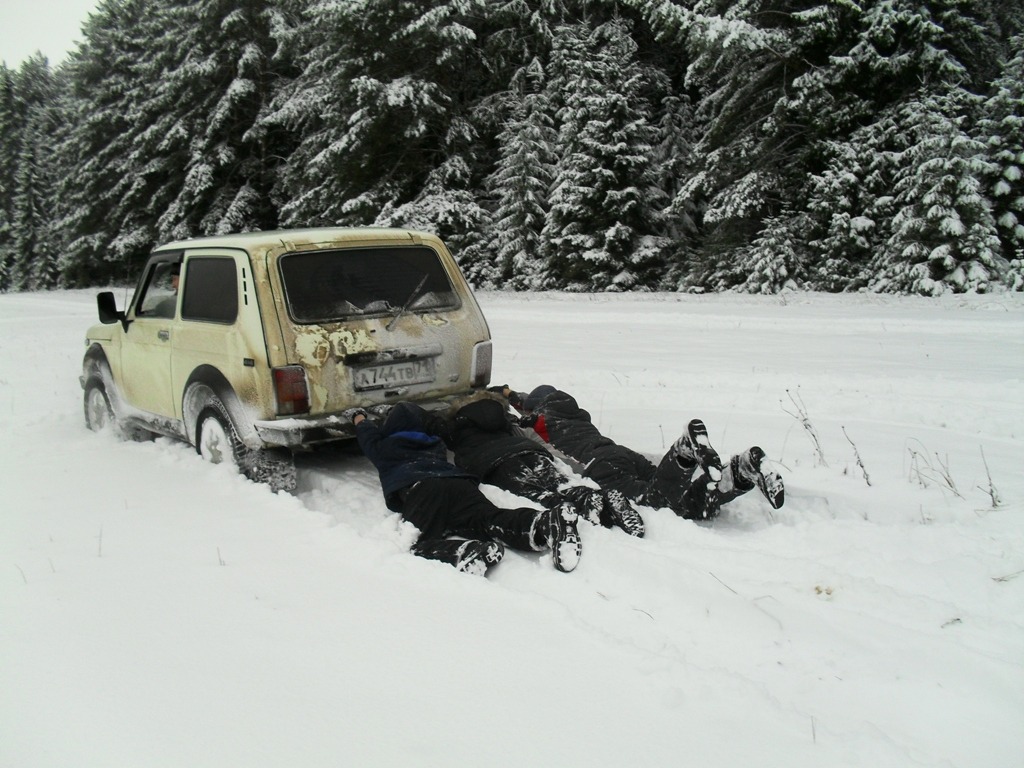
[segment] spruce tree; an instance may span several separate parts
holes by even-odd
[[[160,26],[155,19],[156,7],[151,0],[103,0],[83,26],[81,43],[64,64],[69,86],[62,105],[65,125],[57,149],[58,163],[62,171],[56,210],[63,238],[61,269],[67,285],[107,284],[132,278],[128,260],[144,253],[156,241],[155,224],[157,214],[146,210],[144,199],[136,199],[133,206],[122,204],[132,188],[143,181],[136,176],[143,159],[138,156],[136,138],[142,128],[140,107],[147,93],[157,90],[158,82],[140,77]]]
[[[870,262],[887,238],[893,214],[893,200],[891,195],[894,172],[890,159],[894,146],[893,133],[899,133],[899,126],[888,115],[882,115],[877,122],[856,132],[846,142],[831,142],[823,148],[827,160],[825,170],[809,179],[805,239],[809,252],[807,268],[803,276],[807,287],[833,292],[864,289],[870,280]]]
[[[34,290],[54,287],[58,281],[55,261],[56,245],[53,240],[55,177],[51,139],[57,126],[54,107],[57,95],[57,85],[47,59],[38,52],[21,64],[14,81],[14,98],[19,120],[16,156],[13,175],[8,182],[11,186],[10,241],[5,275],[11,290]]]
[[[288,20],[274,0],[202,0],[198,2],[175,0],[164,7],[160,18],[173,33],[166,34],[152,73],[160,79],[154,97],[141,105],[147,125],[138,136],[144,161],[162,176],[150,190],[158,207],[157,232],[159,239],[276,227],[278,214],[272,200],[279,159],[290,151],[287,138],[261,124],[275,87],[283,79],[295,74],[287,57],[279,56],[277,35],[288,27]]]
[[[13,257],[13,234],[10,224],[13,208],[12,191],[16,165],[19,130],[15,107],[14,82],[15,72],[7,67],[6,63],[0,61],[0,291],[7,291],[10,286],[10,273]]]
[[[559,125],[558,156],[547,219],[543,233],[547,274],[557,283],[576,290],[628,289],[652,280],[651,270],[659,265],[664,241],[654,236],[653,211],[649,203],[657,184],[651,165],[656,134],[650,123],[650,109],[643,95],[648,75],[636,59],[636,49],[625,20],[615,19],[592,30],[584,23],[561,28],[555,43],[549,87],[557,92],[562,104],[557,115]]]
[[[693,104],[685,93],[674,92],[668,86],[661,100],[660,117],[657,122],[657,142],[654,148],[653,165],[657,178],[658,194],[652,197],[652,202],[661,209],[656,216],[658,229],[669,243],[666,250],[669,257],[669,266],[662,282],[665,287],[676,288],[685,284],[689,266],[699,244],[699,224],[703,213],[700,201],[690,194],[687,183],[696,168],[695,146],[699,138],[699,125],[695,117]]]
[[[545,97],[543,65],[535,58],[515,79],[515,89],[510,98],[510,114],[503,130],[499,133],[500,157],[496,170],[487,180],[489,194],[495,201],[493,222],[489,228],[490,250],[495,258],[492,269],[483,275],[492,283],[515,289],[542,288],[541,235],[548,206],[548,192],[554,174],[556,133],[552,114]]]
[[[894,210],[889,239],[873,261],[871,288],[883,292],[909,292],[936,295],[949,291],[988,291],[1003,280],[1008,265],[999,253],[999,242],[990,207],[982,192],[982,177],[988,170],[983,144],[965,133],[963,114],[975,98],[957,88],[947,94],[900,106],[906,148],[894,154]]]
[[[991,171],[984,177],[1001,241],[1002,255],[1012,264],[1009,282],[1016,290],[1024,290],[1024,36],[1017,36],[1012,40],[1012,56],[1005,62],[1001,74],[994,82],[982,108],[976,135],[985,145]]]
[[[686,42],[694,59],[687,72],[688,82],[700,91],[698,116],[707,121],[707,129],[695,151],[700,163],[682,191],[703,205],[705,267],[694,270],[692,283],[718,288],[739,285],[761,290],[749,282],[749,265],[743,256],[764,227],[799,237],[799,223],[810,212],[806,202],[825,188],[811,185],[826,170],[831,146],[848,141],[893,106],[924,94],[939,94],[956,85],[977,85],[985,80],[986,60],[998,46],[985,0],[893,0],[885,3],[805,2],[801,0],[743,0],[725,5],[715,0],[700,0],[686,9],[669,2],[652,4],[646,12],[651,22],[665,37]],[[813,253],[813,242],[807,239],[792,255]]]
[[[301,32],[311,43],[301,61],[304,73],[277,99],[271,120],[298,130],[302,139],[285,168],[288,196],[282,214],[291,225],[328,224],[368,225],[375,222],[434,221],[432,228],[459,237],[459,228],[480,219],[466,183],[477,171],[473,149],[477,134],[469,116],[486,79],[475,30],[485,9],[483,0],[456,0],[449,2],[365,0],[353,3],[313,5]]]
[[[279,54],[278,39],[289,25],[279,0],[248,0],[244,2],[164,0],[107,0],[86,26],[84,45],[69,65],[76,85],[71,107],[80,119],[65,148],[68,164],[77,171],[68,186],[66,220],[74,238],[64,267],[81,281],[97,259],[109,262],[111,275],[161,241],[189,236],[275,227],[278,221],[274,193],[277,167],[290,150],[287,139],[260,125],[275,86],[293,73],[288,58]]]

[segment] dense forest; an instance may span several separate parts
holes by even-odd
[[[179,237],[282,227],[382,225],[425,229],[443,236],[476,286],[518,289],[703,291],[864,290],[935,295],[951,291],[1024,290],[1024,4],[1012,0],[103,0],[83,26],[79,47],[55,69],[41,54],[0,70],[0,291],[124,282],[153,246]]]

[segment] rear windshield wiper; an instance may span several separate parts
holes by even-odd
[[[391,331],[393,326],[398,320],[409,308],[419,296],[421,290],[427,281],[428,273],[424,274],[406,301],[403,305],[385,327],[387,331]]]

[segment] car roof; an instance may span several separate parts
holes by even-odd
[[[435,240],[436,236],[428,233],[402,229],[374,227],[332,227],[328,228],[284,229],[199,237],[171,242],[159,246],[155,251],[179,250],[195,248],[240,248],[248,251],[292,245],[296,246],[330,242],[379,240],[404,241]]]

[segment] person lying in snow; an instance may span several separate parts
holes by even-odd
[[[616,526],[636,537],[644,536],[644,521],[621,493],[574,483],[571,475],[564,473],[543,443],[525,434],[515,421],[506,398],[496,392],[483,392],[455,402],[444,417],[430,415],[426,423],[427,431],[440,436],[452,451],[455,465],[478,477],[481,481],[528,499],[550,509],[569,501],[582,517],[595,525]]]
[[[775,510],[784,504],[784,485],[780,476],[763,465],[766,455],[757,445],[731,457],[725,467],[710,444],[706,427],[700,419],[690,420],[686,431],[667,452],[658,466],[639,453],[618,444],[602,434],[572,396],[549,385],[541,385],[526,395],[509,392],[510,400],[524,414],[520,424],[530,427],[554,448],[582,465],[584,476],[594,479],[601,487],[617,490],[633,502],[656,508],[668,507],[681,517],[700,520],[711,519],[717,516],[722,505],[757,487]]]
[[[575,508],[567,502],[548,510],[499,508],[488,500],[479,489],[477,478],[447,461],[447,448],[438,436],[427,434],[424,429],[426,411],[413,403],[401,402],[389,409],[380,426],[361,408],[344,412],[353,422],[360,447],[377,469],[387,506],[417,527],[420,535],[412,551],[419,556],[448,563],[460,570],[482,575],[503,558],[505,546],[524,551],[541,551],[550,547],[556,569],[567,572],[576,568],[581,552]]]

